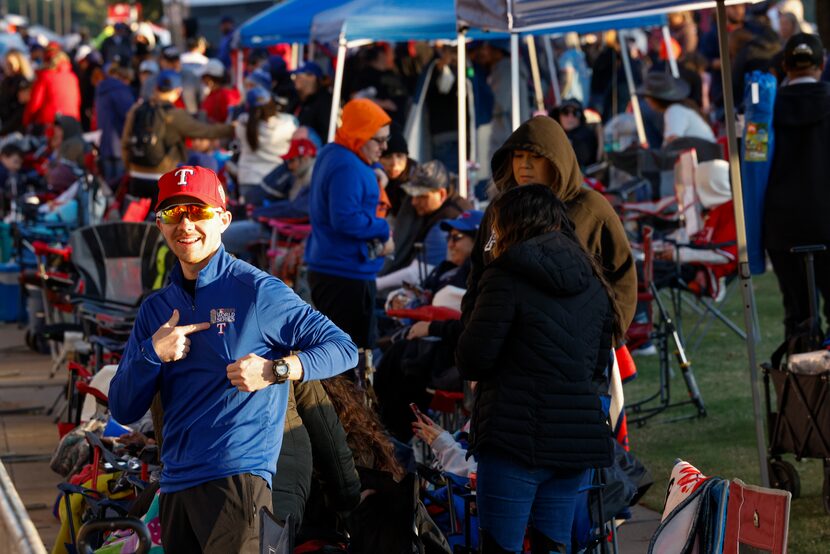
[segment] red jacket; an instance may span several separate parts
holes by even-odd
[[[32,124],[50,125],[54,123],[57,113],[80,120],[80,111],[81,101],[79,83],[68,61],[58,62],[56,68],[43,69],[38,72],[32,87],[30,100],[26,105],[23,117],[24,126]]]
[[[228,116],[229,108],[238,105],[241,100],[240,93],[235,89],[222,87],[211,92],[202,102],[202,109],[205,113],[209,122],[222,123],[226,123]]]

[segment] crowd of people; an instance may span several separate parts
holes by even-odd
[[[571,33],[554,41],[560,102],[546,96],[549,113],[531,113],[531,86],[521,87],[519,128],[512,129],[509,44],[495,39],[467,44],[480,166],[473,183],[458,182],[457,50],[447,44],[377,43],[354,49],[346,60],[342,106],[331,143],[333,52],[324,44],[293,68],[285,48],[246,50],[242,68],[231,64],[232,19],[222,19],[220,45],[191,35],[184,50],[161,43],[142,26],[117,23],[95,41],[83,36],[71,46],[25,38],[28,50],[6,52],[0,84],[0,182],[6,221],[18,223],[20,207],[33,195],[54,200],[82,174],[96,175],[109,197],[107,219],[154,222],[176,259],[165,286],[144,300],[109,391],[111,415],[122,424],[134,423],[151,410],[156,427],[151,439],[161,443],[160,510],[163,546],[170,552],[259,552],[259,508],[266,505],[281,520],[290,516],[299,537],[322,529],[348,531],[353,552],[390,551],[403,539],[388,512],[395,486],[405,487],[420,440],[431,447],[440,469],[466,478],[476,475],[479,540],[483,552],[521,552],[530,520],[533,552],[569,552],[577,494],[591,470],[612,465],[615,448],[606,400],[615,350],[625,345],[628,325],[645,314],[638,302],[638,257],[616,203],[586,176],[614,179],[601,163],[628,146],[667,150],[694,141],[719,148],[725,93],[742,105],[744,75],[754,69],[773,74],[780,84],[772,130],[779,136],[770,154],[769,204],[764,218],[769,254],[784,297],[787,336],[795,335],[809,315],[804,270],[789,249],[805,242],[830,243],[821,182],[826,157],[817,150],[829,137],[830,89],[821,40],[809,32],[798,0],[728,6],[729,52],[719,52],[712,10],[670,14],[668,44],[659,30],[581,35]],[[657,281],[716,295],[720,280],[736,272],[735,226],[726,161],[700,156],[696,185],[705,222],[686,248],[658,252]],[[291,289],[260,262],[276,255],[274,220],[309,226]],[[462,442],[428,416],[435,389],[469,394]],[[451,550],[421,504],[414,516],[431,553]],[[406,122],[423,99],[421,145],[408,144]],[[821,293],[830,301],[828,254],[818,254],[816,264]],[[731,56],[735,90],[722,90],[720,55]],[[631,123],[633,98],[638,100],[648,144],[641,144]],[[620,49],[630,53],[636,90],[629,90]]]

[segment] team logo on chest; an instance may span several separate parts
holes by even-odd
[[[218,308],[210,310],[210,320],[211,324],[215,324],[218,330],[218,335],[223,335],[226,326],[230,323],[235,323],[235,308]]]

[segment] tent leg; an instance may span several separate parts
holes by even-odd
[[[671,37],[669,29],[667,25],[662,25],[662,34],[667,53],[667,57],[670,67],[672,75],[676,78],[679,78],[679,71],[673,48],[672,47]]]
[[[520,126],[521,122],[520,105],[519,60],[519,35],[514,33],[510,36],[511,46],[511,81],[512,99],[511,110],[512,126],[514,130]]]
[[[347,43],[344,35],[341,34],[338,47],[337,64],[333,89],[333,96],[330,117],[328,137],[326,142],[332,142],[335,137],[335,133],[338,119],[343,78]]]
[[[553,90],[554,100],[556,107],[561,103],[562,99],[555,59],[551,42],[552,38],[551,36],[545,36],[543,39],[547,61],[548,69],[551,81],[551,85]]]
[[[541,83],[541,79],[538,61],[535,39],[534,35],[526,35],[526,41],[528,50],[532,76],[533,80],[536,105],[536,110],[543,112],[545,111],[544,100]]]
[[[236,87],[240,94],[244,96],[244,56],[243,49],[241,44],[237,45],[236,59],[237,57],[236,72]]]
[[[647,145],[642,115],[635,86],[629,53],[627,39],[627,33],[623,30],[618,30],[617,34],[620,47],[627,85],[629,92],[635,120],[639,143],[642,145]]]
[[[724,94],[725,119],[729,148],[729,160],[737,234],[739,266],[738,270],[744,307],[745,328],[747,336],[746,345],[748,357],[751,389],[752,394],[761,485],[765,487],[770,487],[767,460],[766,438],[759,380],[755,348],[757,343],[755,316],[755,302],[751,275],[749,267],[739,154],[736,134],[731,62],[729,55],[725,0],[718,0],[716,10],[719,44],[721,55],[721,71]]]
[[[457,99],[458,121],[458,193],[466,199],[469,195],[469,191],[467,159],[467,102],[466,49],[466,41],[465,30],[461,29],[457,37]]]

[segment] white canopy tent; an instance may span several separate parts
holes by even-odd
[[[610,22],[621,16],[648,15],[683,10],[693,10],[716,7],[720,52],[728,52],[728,36],[726,26],[726,5],[743,4],[748,0],[691,1],[687,0],[549,0],[542,2],[535,0],[456,0],[460,28],[475,28],[511,33],[515,53],[518,41],[518,33],[546,31],[571,23]],[[744,309],[744,318],[747,337],[746,344],[748,358],[761,482],[763,486],[769,486],[766,442],[755,346],[758,341],[755,302],[749,266],[740,164],[735,121],[734,101],[731,94],[725,94],[724,98],[730,169],[738,241],[739,273]],[[732,71],[729,57],[725,56],[721,59],[723,87],[726,91],[732,91]],[[514,70],[514,99],[518,86],[518,71]]]

